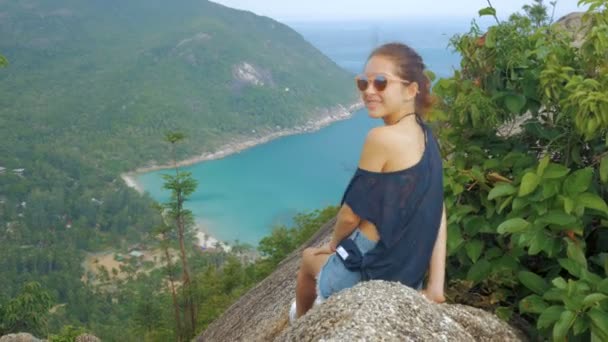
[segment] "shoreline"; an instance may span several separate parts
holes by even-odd
[[[363,107],[363,103],[359,101],[347,107],[341,105],[321,111],[316,119],[310,119],[307,123],[303,125],[285,129],[281,129],[259,137],[248,137],[229,142],[219,147],[216,152],[205,152],[201,154],[178,162],[176,165],[180,167],[193,165],[202,162],[224,158],[236,153],[239,153],[249,148],[264,144],[281,137],[315,132],[333,123],[351,118],[355,112]],[[226,242],[218,240],[211,235],[199,218],[195,224],[196,238],[200,249],[206,250],[218,247],[227,252],[231,251],[231,246]],[[175,165],[152,165],[139,168],[135,170],[123,173],[120,176],[127,186],[132,188],[142,195],[145,192],[143,187],[136,179],[137,174],[173,168]]]
[[[225,252],[230,252],[232,248],[229,244],[214,237],[209,233],[205,223],[199,220],[196,220],[194,228],[195,234],[195,238],[197,241],[197,245],[201,250],[205,251],[211,249],[219,249]]]
[[[203,152],[202,154],[177,162],[178,167],[188,166],[207,161],[221,159],[253,147],[264,144],[281,137],[315,132],[333,123],[351,118],[354,112],[364,107],[363,103],[359,101],[347,107],[341,105],[328,109],[317,119],[311,119],[304,125],[275,131],[260,137],[251,137],[229,142],[221,146],[214,152]],[[132,188],[142,195],[145,192],[142,185],[137,182],[136,177],[138,174],[161,170],[171,169],[175,166],[167,164],[165,165],[152,165],[138,168],[132,171],[122,173],[120,177],[128,187]]]

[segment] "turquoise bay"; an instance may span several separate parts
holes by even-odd
[[[192,173],[200,184],[187,205],[207,232],[217,239],[230,242],[235,240],[255,244],[263,237],[271,232],[273,226],[277,224],[290,224],[293,214],[339,204],[342,192],[357,165],[358,155],[367,131],[379,122],[368,119],[365,111],[358,111],[351,119],[339,122],[313,133],[285,137],[218,160],[200,163],[183,169]],[[158,201],[168,200],[168,192],[162,190],[162,174],[171,171],[157,171],[138,176],[138,182]]]
[[[262,237],[268,235],[276,224],[289,225],[294,214],[323,208],[329,205],[338,205],[345,187],[356,168],[362,145],[367,131],[383,122],[370,119],[364,109],[355,113],[351,119],[334,123],[316,132],[285,137],[246,150],[222,159],[204,162],[182,169],[192,173],[200,185],[187,204],[204,231],[216,238],[230,243],[236,240],[256,245]],[[459,58],[446,49],[449,36],[459,31],[459,27],[445,23],[441,25],[417,23],[384,25],[359,23],[292,23],[292,27],[339,65],[354,73],[360,72],[367,55],[378,42],[371,42],[369,36],[378,37],[383,41],[399,40],[410,44],[419,51],[430,68],[440,76],[449,76],[452,66],[457,65]],[[162,187],[162,174],[172,171],[157,171],[138,175],[136,180],[157,201],[166,201],[169,195]]]

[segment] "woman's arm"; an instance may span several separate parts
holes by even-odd
[[[334,251],[337,246],[344,238],[348,237],[359,224],[361,220],[352,210],[347,204],[343,204],[338,213],[336,223],[334,227],[332,238],[328,246]]]
[[[333,228],[333,232],[332,237],[329,243],[321,247],[316,250],[315,254],[330,254],[335,252],[338,244],[345,238],[349,236],[352,232],[360,223],[360,219],[352,210],[347,204],[343,204],[338,213],[336,222]]]
[[[381,172],[386,160],[386,136],[381,132],[382,127],[378,127],[371,130],[366,137],[358,166],[363,169],[376,172]],[[337,219],[331,240],[329,244],[319,249],[318,253],[333,253],[338,243],[350,235],[353,231],[360,223],[361,219],[352,209],[348,204],[344,203],[337,214]]]
[[[381,172],[386,162],[386,135],[382,131],[382,127],[377,127],[370,130],[366,137],[362,150],[358,166],[363,169],[376,172]],[[344,203],[339,211],[332,239],[330,243],[330,247],[336,247],[339,242],[350,235],[355,228],[360,224],[361,219],[351,208],[348,204]]]
[[[447,230],[447,219],[445,206],[444,204],[439,232],[433,249],[429,269],[429,274],[427,286],[422,292],[425,297],[433,301],[440,303],[445,301],[444,291],[446,256]]]

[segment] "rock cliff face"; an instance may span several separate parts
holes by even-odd
[[[313,238],[284,260],[274,273],[242,297],[200,335],[195,341],[343,341],[347,340],[430,341],[516,341],[525,340],[522,334],[495,316],[482,310],[457,304],[433,304],[422,297],[414,290],[399,284],[380,281],[367,282],[332,296],[328,301],[312,310],[306,315],[290,325],[288,321],[288,309],[295,295],[295,282],[301,251],[308,246],[318,246],[328,241],[335,219],[323,226]]]
[[[467,306],[455,304],[434,304],[425,299],[415,290],[397,283],[381,281],[362,282],[355,287],[343,291],[331,297],[322,305],[315,307],[306,315],[292,324],[279,335],[276,341],[452,341],[523,341],[526,337],[495,316],[482,310]]]
[[[0,337],[0,342],[42,342],[47,340],[41,340],[28,333],[18,333],[16,334],[10,334]]]
[[[19,333],[17,334],[10,334],[0,337],[0,342],[45,342],[48,340],[43,340],[39,339],[28,333]],[[93,335],[87,334],[83,334],[76,337],[75,342],[101,342],[101,340]]]
[[[572,45],[578,48],[582,45],[582,40],[585,33],[585,29],[581,29],[583,25],[582,19],[584,12],[574,12],[560,18],[554,24],[563,28],[568,32],[572,33],[574,41]]]

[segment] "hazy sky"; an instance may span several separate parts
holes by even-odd
[[[367,19],[390,18],[435,17],[459,17],[470,18],[474,17],[479,9],[487,6],[487,0],[211,0],[230,7],[252,11],[257,14],[271,17],[278,20],[287,21],[341,19]],[[530,4],[533,0],[492,0],[492,4],[497,10],[499,18],[505,18],[510,14],[519,10],[525,4]],[[565,14],[582,9],[577,7],[578,0],[558,0],[555,15],[556,19]],[[544,0],[548,4],[550,0]]]

